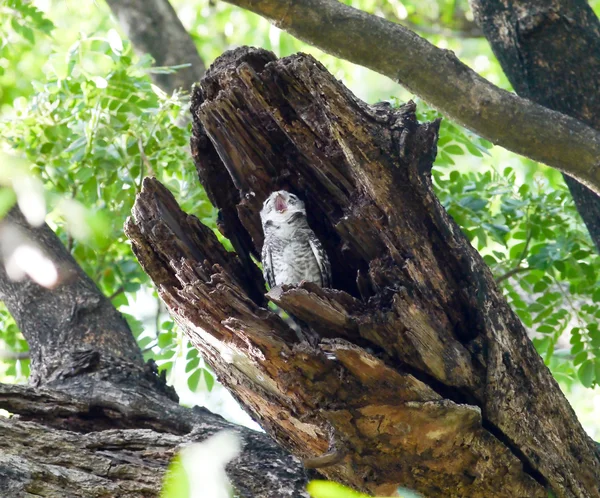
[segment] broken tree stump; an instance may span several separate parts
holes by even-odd
[[[413,102],[396,108],[363,104],[311,56],[301,54],[281,59],[264,50],[243,48],[226,53],[213,64],[194,93],[192,152],[203,188],[219,211],[220,228],[238,254],[225,251],[211,230],[180,210],[171,194],[155,179],[146,179],[125,228],[136,254],[172,315],[233,395],[275,440],[327,477],[377,495],[392,495],[400,484],[429,496],[492,497],[546,497],[550,488],[559,496],[600,496],[600,456],[495,284],[491,272],[434,195],[429,174],[435,156],[439,122],[418,124]],[[259,214],[264,198],[279,188],[297,193],[306,203],[309,222],[327,250],[332,264],[334,289],[322,289],[310,284],[272,289],[268,294],[256,263],[263,242]],[[303,321],[323,338],[316,347],[300,341],[282,319],[267,307],[268,299]]]

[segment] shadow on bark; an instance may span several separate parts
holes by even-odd
[[[238,254],[226,252],[210,229],[180,210],[171,194],[155,179],[146,179],[125,229],[140,262],[155,284],[170,312],[236,398],[277,441],[327,477],[379,495],[391,495],[400,484],[431,496],[502,496],[545,497],[551,487],[558,496],[599,496],[600,457],[496,285],[489,270],[434,195],[429,174],[436,152],[438,122],[418,124],[411,101],[397,109],[363,104],[312,57],[301,54],[278,60],[270,52],[245,47],[222,55],[211,67],[194,93],[192,151],[204,189],[220,213],[220,227]],[[320,289],[310,284],[272,289],[266,296],[263,279],[253,260],[260,252],[263,237],[258,212],[269,192],[282,188],[295,192],[306,202],[309,220],[332,260],[334,289]],[[298,341],[294,332],[265,305],[267,299],[301,319],[322,338],[316,347]]]

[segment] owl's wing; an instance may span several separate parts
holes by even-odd
[[[275,287],[275,278],[272,260],[272,258],[270,245],[265,238],[263,245],[261,257],[261,261],[263,269],[263,275],[270,288]]]
[[[309,243],[312,251],[315,257],[320,271],[322,287],[331,287],[331,266],[327,255],[321,243],[311,229],[309,236]]]

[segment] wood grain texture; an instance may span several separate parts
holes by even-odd
[[[578,120],[534,103],[497,87],[460,61],[452,51],[438,48],[405,27],[378,16],[369,14],[337,0],[226,0],[230,3],[258,14],[270,21],[277,27],[325,52],[378,72],[397,82],[453,120],[492,142],[516,153],[558,169],[574,178],[600,194],[600,133]]]
[[[371,107],[358,100],[314,58],[301,54],[278,60],[269,51],[243,48],[223,54],[206,74],[191,103],[194,122],[192,151],[204,188],[219,210],[222,230],[230,236],[238,255],[224,251],[210,230],[178,208],[171,194],[155,179],[146,179],[125,228],[134,250],[171,313],[237,399],[281,445],[313,464],[315,458],[337,452],[344,457],[319,471],[327,477],[379,495],[391,494],[398,485],[414,488],[429,496],[474,496],[546,497],[549,487],[559,496],[599,496],[600,458],[518,320],[498,290],[488,268],[434,196],[429,173],[435,155],[438,123],[418,124],[412,102],[393,110],[385,106]],[[258,211],[270,192],[283,188],[296,193],[306,202],[309,221],[331,257],[335,289],[321,289],[311,284],[273,289],[266,297],[302,320],[323,339],[315,346],[300,341],[280,318],[265,306],[264,282],[252,260],[263,244]]]

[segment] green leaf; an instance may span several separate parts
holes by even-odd
[[[197,369],[189,376],[187,381],[188,387],[194,393],[197,389],[199,381],[202,371],[202,369]]]
[[[190,496],[189,481],[180,457],[179,454],[172,459],[167,468],[160,494],[160,498],[187,498]]]
[[[162,349],[166,347],[172,343],[174,339],[171,333],[160,333],[158,337],[158,346]]]
[[[453,145],[446,146],[443,150],[448,154],[455,155],[464,155],[464,150],[458,145],[453,144]]]
[[[307,491],[312,498],[369,498],[369,496],[353,490],[340,484],[334,482],[318,480],[312,480],[307,487]]]
[[[461,199],[458,204],[465,208],[474,211],[480,211],[487,206],[488,200],[473,196],[468,196]]]
[[[200,358],[196,356],[196,357],[187,362],[185,369],[185,372],[188,373],[198,367],[200,362]]]
[[[583,342],[579,342],[575,344],[574,344],[571,349],[571,354],[575,356],[582,352],[584,349],[585,345]],[[587,353],[586,356],[587,358]]]
[[[526,246],[526,242],[522,242],[515,245],[509,250],[509,255],[511,259],[516,259],[520,257],[523,253],[524,250]]]
[[[583,386],[588,388],[591,387],[595,379],[594,364],[591,360],[587,360],[583,362],[578,370],[577,375]]]
[[[582,351],[576,355],[573,361],[573,365],[575,366],[581,364],[586,360],[588,356],[588,352],[586,351]]]
[[[143,323],[139,320],[133,316],[125,313],[121,313],[126,320],[134,336],[137,337],[144,331]]]
[[[213,375],[206,369],[201,370],[203,371],[202,375],[208,391],[212,391],[213,388],[215,383],[215,379]]]
[[[552,327],[547,325],[544,325],[537,328],[537,332],[542,333],[552,333],[556,330]]]

